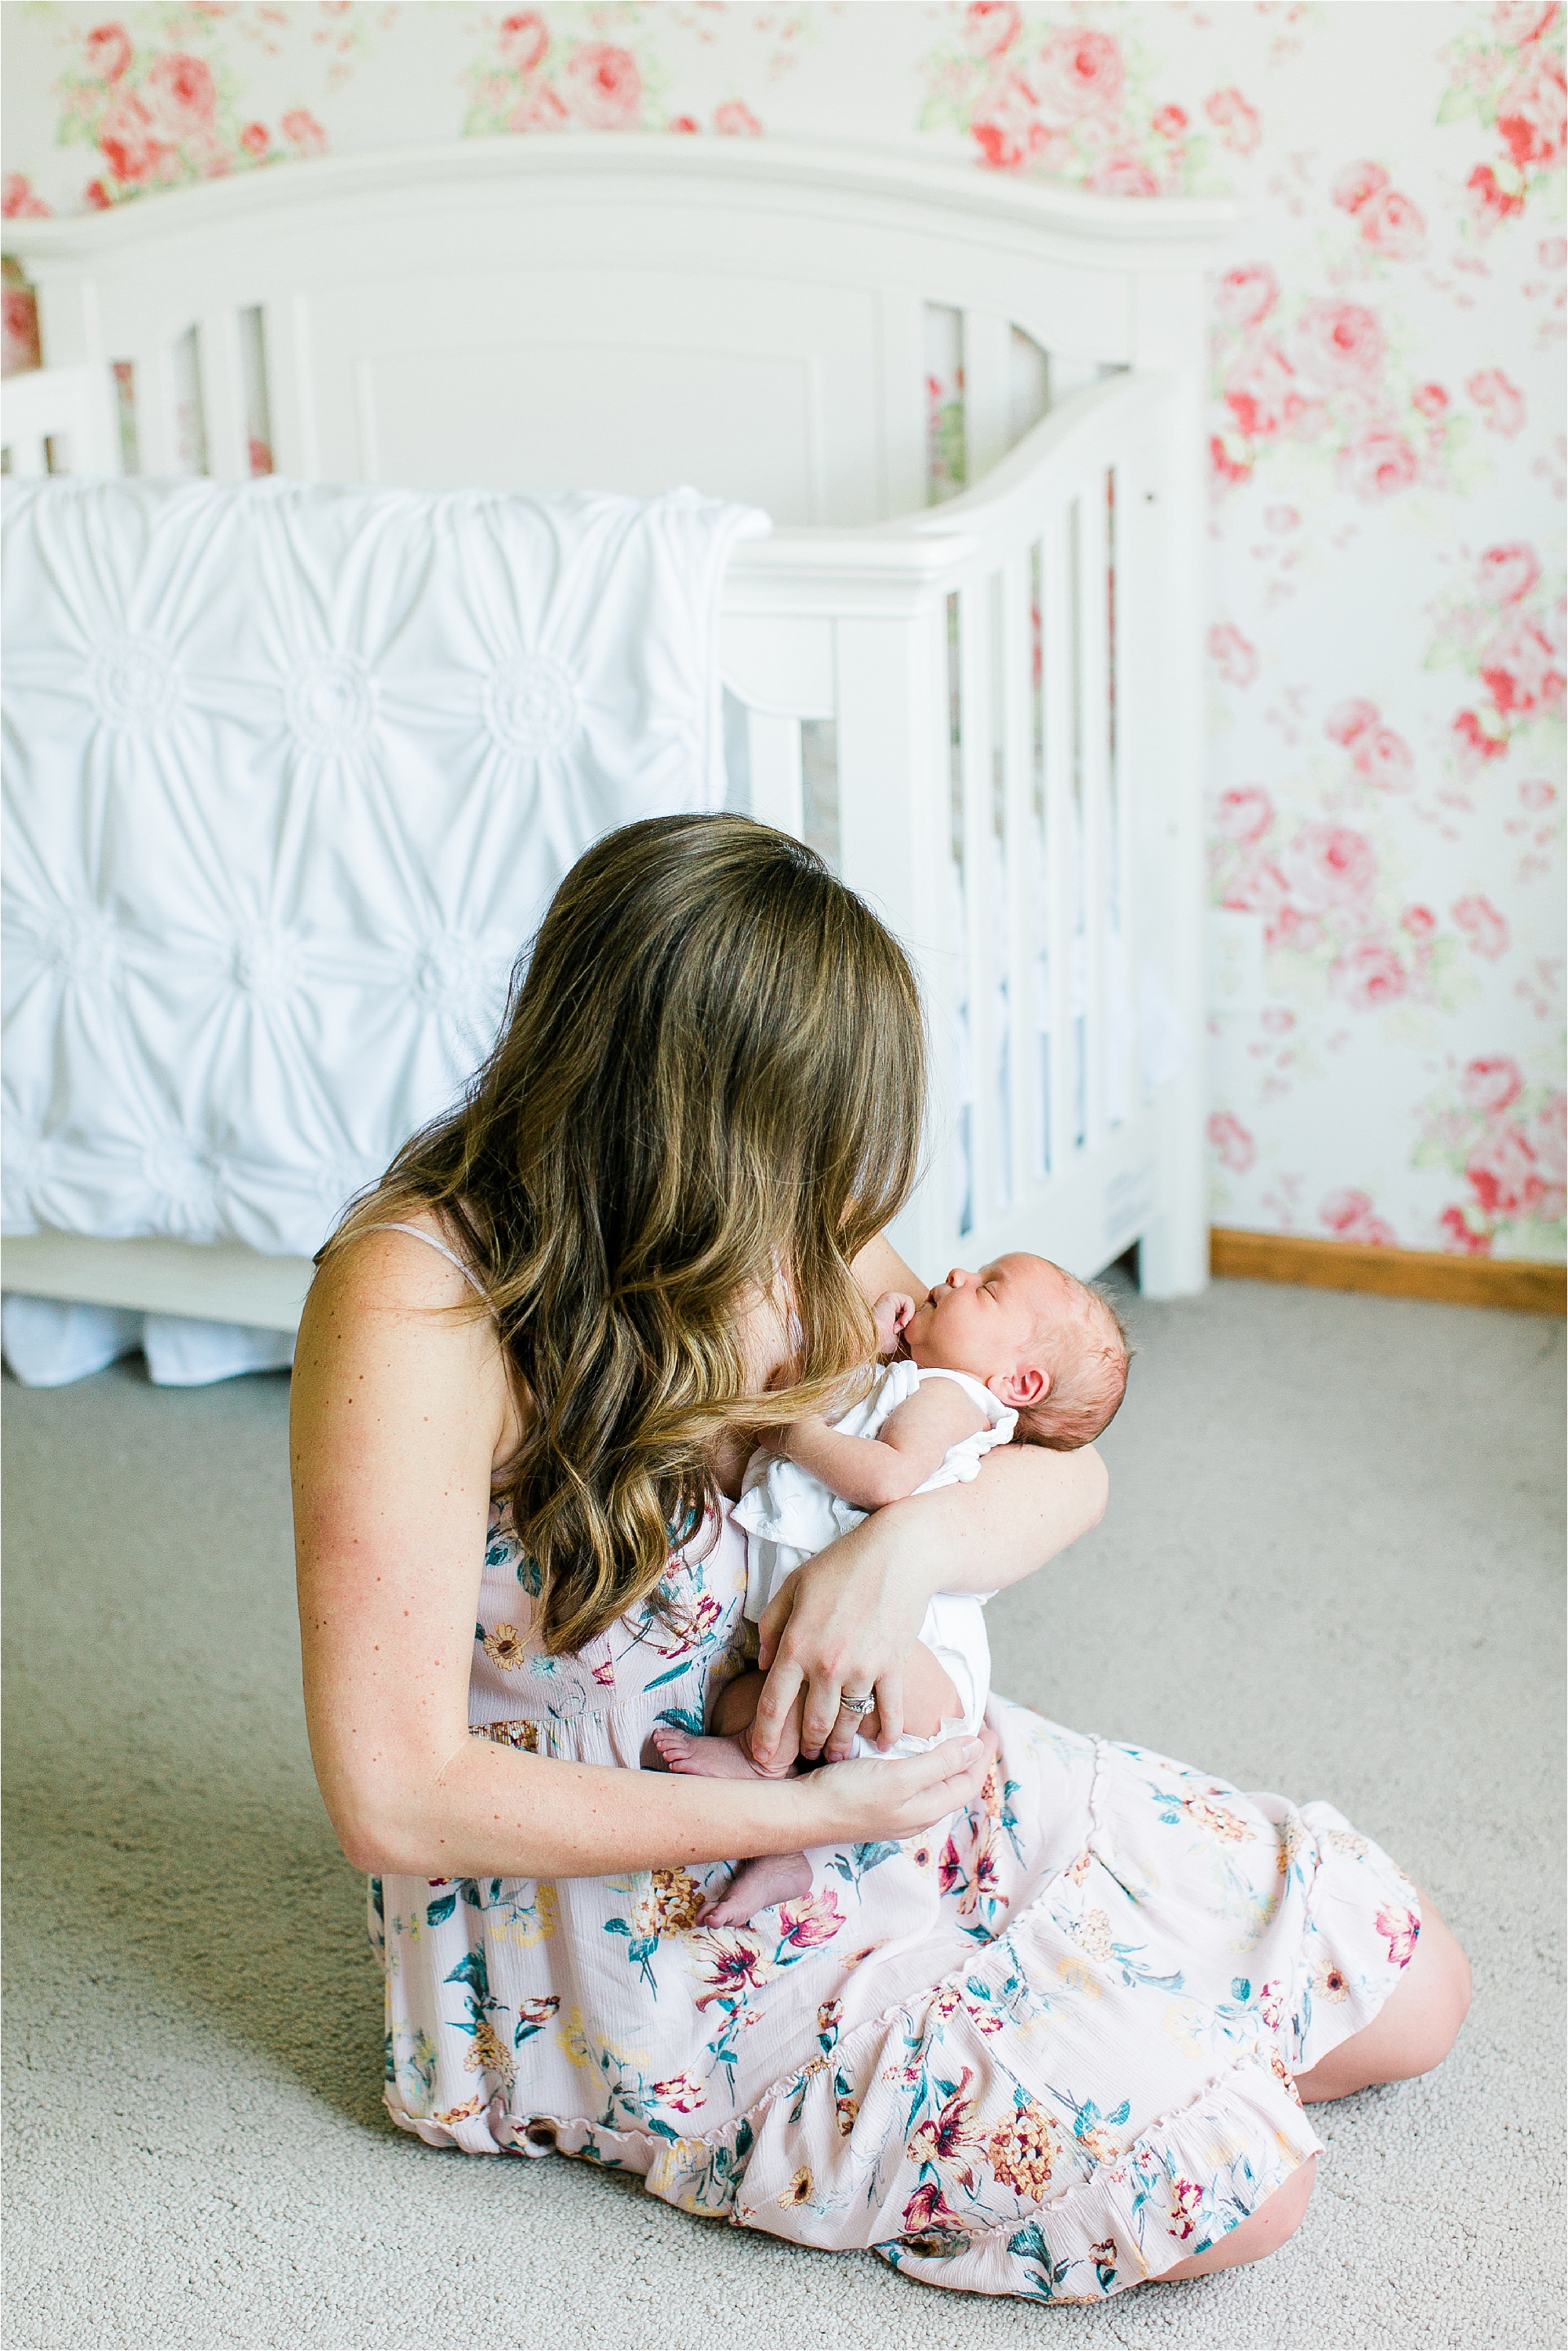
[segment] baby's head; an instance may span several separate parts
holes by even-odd
[[[916,1365],[967,1372],[1019,1413],[1019,1434],[1027,1440],[1058,1450],[1073,1450],[1096,1437],[1113,1417],[1124,1393],[1129,1359],[1126,1334],[1105,1299],[1051,1262],[1025,1253],[1009,1253],[975,1273],[955,1268],[917,1309],[903,1336]]]

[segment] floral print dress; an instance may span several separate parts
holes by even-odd
[[[693,1921],[725,1865],[549,1883],[511,1878],[371,1880],[370,1926],[386,1973],[386,2106],[395,2123],[433,2145],[531,2158],[557,2151],[641,2175],[649,2191],[687,2210],[827,2249],[865,2248],[931,2283],[1050,2301],[1095,2301],[1159,2273],[1222,2238],[1320,2147],[1291,2080],[1370,2022],[1398,1980],[1419,1931],[1415,1889],[1389,1858],[1324,1804],[1245,1794],[1156,1755],[1065,1730],[996,1698],[987,1709],[1001,1750],[978,1802],[921,1837],[814,1851],[810,1889],[736,1928],[700,1929]],[[540,1754],[638,1769],[656,1723],[702,1727],[716,1692],[745,1666],[746,1544],[727,1516],[669,1566],[663,1615],[644,1609],[572,1658],[548,1657],[533,1632],[538,1574],[497,1513],[483,1572],[469,1706],[473,1731]]]

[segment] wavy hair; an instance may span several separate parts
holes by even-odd
[[[481,1280],[514,1375],[527,1432],[503,1475],[514,1528],[541,1574],[540,1632],[554,1655],[579,1649],[658,1591],[672,1552],[716,1502],[711,1447],[727,1424],[763,1430],[821,1409],[873,1351],[873,1325],[850,1263],[904,1203],[915,1177],[925,1078],[918,987],[904,951],[868,907],[799,841],[740,816],[654,818],[621,828],[591,847],[567,875],[516,970],[500,1039],[459,1106],[402,1148],[375,1191],[353,1206],[327,1246],[334,1251],[378,1220],[425,1207],[438,1212]],[[795,1347],[789,1386],[751,1392],[738,1323],[755,1307],[775,1311]]]

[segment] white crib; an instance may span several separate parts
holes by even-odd
[[[1199,663],[1205,572],[1200,451],[1204,257],[1231,215],[1223,204],[1103,199],[919,161],[757,141],[629,136],[478,141],[262,171],[75,220],[5,223],[5,244],[38,290],[45,369],[5,388],[7,469],[246,475],[436,488],[662,490],[679,481],[768,507],[777,531],[732,557],[721,620],[731,802],[814,841],[914,950],[930,1004],[934,1094],[925,1176],[894,1238],[927,1272],[1029,1245],[1089,1276],[1137,1243],[1143,1288],[1158,1296],[1195,1290],[1206,1280]],[[6,1290],[287,1331],[297,1318],[309,1262],[216,1245],[35,1231],[6,1238]],[[928,382],[943,363],[962,368],[942,423],[970,486],[930,503]]]

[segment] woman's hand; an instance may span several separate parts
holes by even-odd
[[[806,1691],[800,1752],[837,1761],[848,1755],[860,1717],[842,1711],[842,1697],[875,1697],[883,1750],[894,1744],[904,1728],[903,1676],[931,1596],[938,1591],[993,1593],[1032,1573],[1094,1525],[1103,1514],[1108,1488],[1103,1465],[1092,1447],[1067,1454],[1012,1444],[988,1454],[975,1480],[888,1504],[789,1576],[761,1620],[759,1663],[768,1675],[751,1734],[752,1753],[767,1763],[802,1688]]]
[[[800,1848],[846,1843],[907,1839],[978,1801],[989,1760],[985,1743],[977,1738],[950,1740],[922,1755],[893,1761],[863,1760],[839,1763],[787,1783],[801,1804]]]

